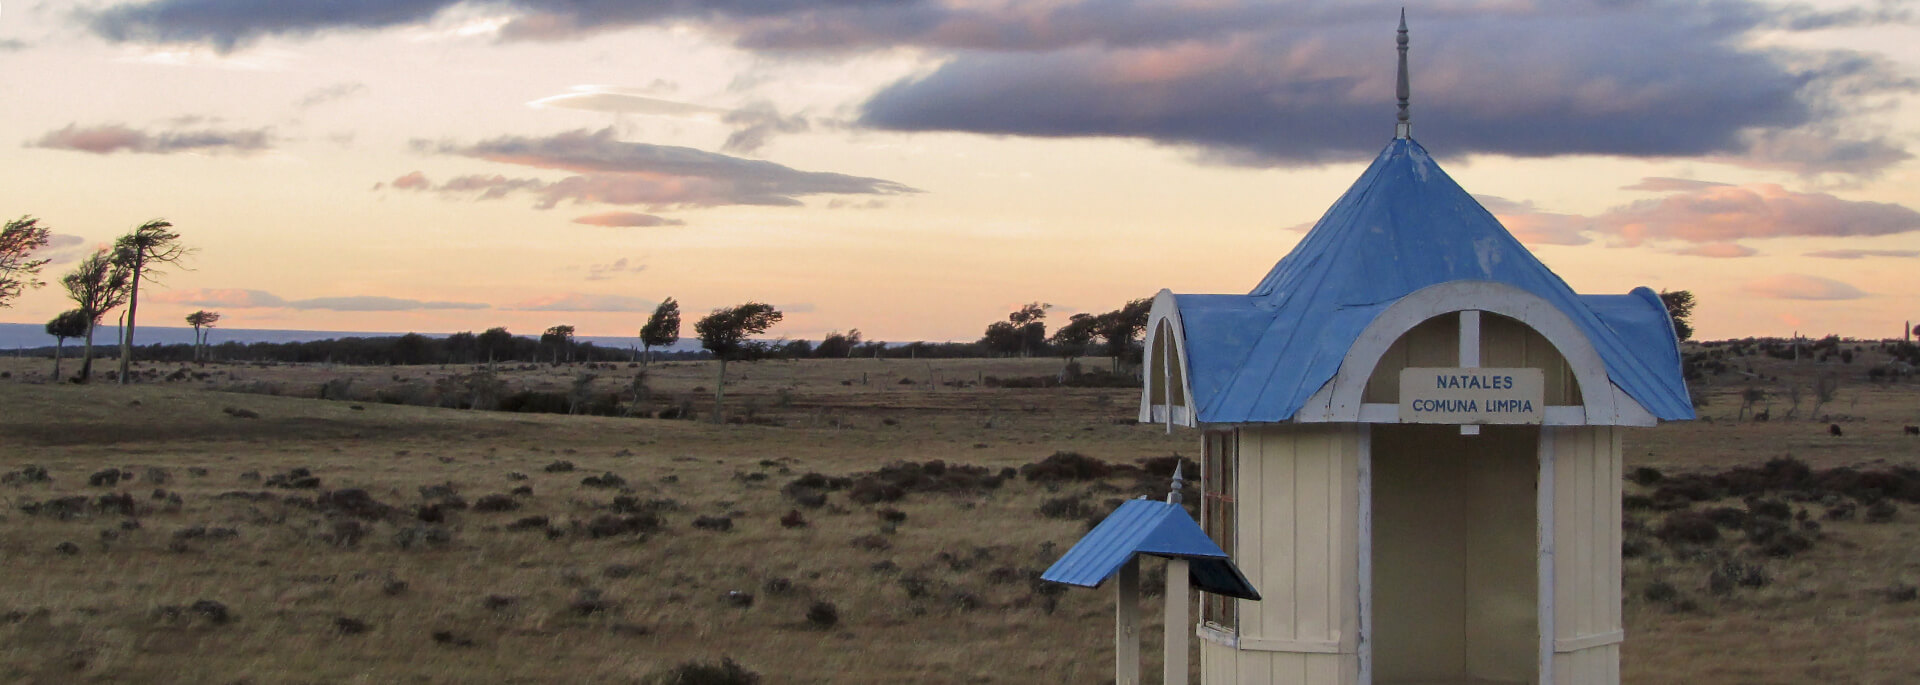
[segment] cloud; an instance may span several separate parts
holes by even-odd
[[[656,89],[637,89],[590,85],[574,86],[573,92],[533,100],[529,105],[538,108],[572,109],[633,115],[699,118],[718,118],[727,113],[726,109],[650,97]]]
[[[641,205],[654,208],[708,207],[730,205],[799,206],[801,197],[812,195],[887,195],[921,192],[906,185],[886,180],[835,173],[801,171],[768,161],[752,160],[690,148],[618,141],[611,127],[597,131],[577,130],[539,138],[505,136],[470,144],[414,142],[417,150],[578,174],[550,182],[538,179],[474,175],[454,179],[433,189],[445,193],[479,193],[479,199],[491,199],[526,190],[538,196],[537,206],[548,209],[564,201],[585,204]]]
[[[256,308],[283,307],[287,305],[286,301],[278,296],[264,291],[243,289],[202,289],[162,291],[151,296],[158,301],[189,306],[235,308]]]
[[[646,264],[630,263],[629,259],[623,257],[606,264],[591,264],[587,266],[588,274],[585,280],[594,281],[611,279],[622,273],[639,273],[647,269]]]
[[[1853,286],[1836,280],[1800,274],[1780,274],[1753,280],[1743,285],[1742,289],[1750,294],[1773,299],[1812,300],[1818,301],[1859,299],[1868,295]]]
[[[366,84],[358,82],[344,82],[319,88],[309,92],[295,105],[299,108],[306,109],[366,93],[369,89]]]
[[[511,309],[527,311],[584,312],[651,312],[658,302],[636,297],[619,295],[569,293],[535,298],[513,305]]]
[[[722,121],[737,128],[722,145],[722,151],[749,154],[758,151],[775,135],[802,132],[809,130],[810,124],[803,116],[782,116],[770,102],[760,101],[729,112],[722,116]]]
[[[394,179],[391,183],[392,188],[403,190],[426,190],[431,188],[432,184],[422,172],[414,171]]]
[[[489,309],[489,305],[482,303],[447,301],[425,301],[384,296],[343,296],[339,297],[327,297],[290,301],[286,306],[296,309],[353,312],[373,312],[427,310],[468,310]]]
[[[1749,257],[1757,254],[1757,250],[1737,243],[1721,242],[1719,243],[1709,243],[1696,245],[1673,251],[1678,255],[1714,258],[1740,258]]]
[[[1870,257],[1901,258],[1920,258],[1920,250],[1879,250],[1857,249],[1838,249],[1810,252],[1803,256],[1819,258],[1854,260]]]
[[[998,135],[1134,138],[1199,150],[1211,161],[1267,166],[1311,165],[1365,157],[1376,150],[1392,130],[1391,16],[1398,6],[1390,2],[1310,0],[1283,3],[1086,0],[1075,2],[958,2],[950,0],[817,0],[813,2],[608,2],[604,0],[409,0],[279,4],[252,0],[125,0],[82,16],[93,32],[111,40],[150,43],[191,42],[226,50],[263,38],[422,25],[450,6],[482,6],[501,12],[503,40],[569,40],[633,26],[691,27],[765,55],[840,55],[916,51],[938,66],[878,91],[860,107],[860,121],[869,127],[903,131],[958,131]],[[1413,111],[1419,134],[1432,148],[1452,155],[1702,157],[1807,173],[1874,174],[1910,156],[1901,141],[1877,135],[1863,122],[1883,99],[1919,91],[1920,84],[1894,63],[1860,51],[1793,49],[1780,33],[1913,22],[1913,12],[1890,3],[1832,11],[1761,1],[1573,0],[1566,2],[1458,2],[1415,9]],[[585,95],[575,104],[593,109],[643,106],[627,98]],[[738,131],[740,151],[753,150],[755,128]]]
[[[572,222],[578,224],[609,227],[646,227],[679,226],[685,225],[684,221],[647,214],[632,212],[620,212],[616,211],[586,215],[575,218]]]
[[[1749,256],[1755,251],[1732,243],[1737,240],[1794,237],[1851,237],[1892,235],[1920,231],[1920,212],[1897,204],[1842,199],[1830,194],[1789,191],[1776,184],[1738,185],[1664,178],[1649,178],[1625,188],[1663,193],[1662,197],[1631,202],[1592,216],[1560,214],[1541,211],[1530,203],[1520,203],[1490,196],[1478,197],[1521,240],[1553,244],[1582,244],[1590,236],[1610,236],[1616,246],[1636,246],[1650,242],[1679,241],[1698,245],[1678,253],[1719,257]]]
[[[10,52],[23,50],[30,46],[28,43],[17,39],[0,39],[0,52]]]
[[[1536,245],[1580,245],[1592,242],[1591,238],[1583,234],[1587,227],[1587,221],[1579,216],[1541,211],[1532,201],[1519,202],[1492,195],[1474,195],[1476,199],[1518,239],[1527,244]],[[1299,227],[1303,231],[1312,228],[1312,222]]]
[[[166,154],[182,152],[227,153],[247,154],[269,149],[275,140],[269,128],[225,130],[218,129],[180,130],[153,133],[117,124],[109,124],[87,127],[71,124],[66,127],[46,133],[37,141],[28,143],[29,147],[69,150],[104,155],[123,151],[147,154]]]
[[[245,289],[204,289],[165,291],[152,295],[158,301],[191,306],[245,309],[250,308],[287,308],[305,310],[325,310],[349,312],[370,312],[457,309],[488,309],[489,305],[478,303],[439,301],[424,301],[384,296],[352,296],[315,298],[290,301],[265,291]]]
[[[87,240],[79,236],[55,233],[49,235],[47,244],[35,252],[33,257],[37,259],[46,259],[51,266],[74,262],[92,251],[87,245]]]

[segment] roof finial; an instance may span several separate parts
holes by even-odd
[[[1409,41],[1406,20],[1406,13],[1403,6],[1401,13],[1400,22],[1397,34],[1397,43],[1399,55],[1397,87],[1398,107],[1398,122],[1396,128],[1396,139],[1409,139],[1411,135],[1411,122],[1409,108],[1410,90],[1408,72],[1407,54]]]
[[[1176,470],[1173,472],[1171,489],[1167,498],[1167,503],[1172,504],[1181,504],[1183,499],[1182,492],[1184,485],[1184,479],[1182,475],[1182,468],[1184,460],[1176,461]]]

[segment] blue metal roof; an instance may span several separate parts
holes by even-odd
[[[1491,214],[1448,176],[1416,141],[1396,138],[1287,256],[1248,295],[1174,295],[1184,327],[1184,342],[1197,419],[1204,423],[1280,422],[1292,418],[1310,396],[1335,376],[1345,355],[1365,328],[1393,302],[1425,287],[1452,281],[1491,281],[1510,285],[1542,298],[1567,315],[1589,339],[1604,362],[1609,379],[1660,420],[1683,420],[1695,417],[1681,374],[1676,340],[1664,305],[1645,287],[1623,296],[1580,296],[1520,244]]]
[[[1251,600],[1261,599],[1257,591],[1231,561],[1225,552],[1206,535],[1180,505],[1140,499],[1125,502],[1072,547],[1041,576],[1043,580],[1085,587],[1097,587],[1137,554],[1190,560],[1189,578],[1194,587],[1207,592]]]

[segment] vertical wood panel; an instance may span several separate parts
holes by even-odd
[[[1606,548],[1620,524],[1618,518],[1612,516],[1613,506],[1608,500],[1615,487],[1611,479],[1612,475],[1610,441],[1606,428],[1593,427],[1588,429],[1595,433],[1590,487],[1592,491],[1592,510],[1589,514],[1589,525],[1592,531],[1590,550],[1592,560],[1589,572],[1589,634],[1603,633],[1612,629],[1608,604],[1612,594],[1611,586],[1618,584],[1612,572],[1611,556]],[[1619,497],[1612,497],[1616,504]]]
[[[1303,552],[1293,560],[1296,569],[1295,596],[1295,618],[1299,640],[1332,640],[1332,628],[1338,620],[1327,612],[1327,595],[1334,591],[1331,575],[1333,565],[1330,530],[1335,515],[1332,510],[1330,460],[1323,436],[1315,435],[1310,448],[1300,450],[1296,458],[1295,508],[1295,531],[1297,547]]]
[[[1359,474],[1359,432],[1363,427],[1342,426],[1333,428],[1339,461],[1339,485],[1336,489],[1338,506],[1341,515],[1338,533],[1336,577],[1341,580],[1338,593],[1330,598],[1340,619],[1338,625],[1343,645],[1351,649],[1358,650],[1359,622],[1359,599],[1362,580],[1358,562],[1359,520],[1361,508]]]
[[[1556,429],[1554,497],[1555,505],[1554,535],[1556,552],[1554,573],[1555,638],[1566,638],[1577,634],[1578,604],[1576,591],[1578,580],[1576,570],[1579,532],[1575,526],[1579,518],[1574,490],[1581,462],[1580,454],[1583,450],[1583,430],[1578,428],[1560,428]],[[1571,682],[1556,674],[1556,682]]]
[[[1276,682],[1273,677],[1272,653],[1259,651],[1243,651],[1239,653],[1238,678],[1235,682],[1245,685],[1271,685]]]
[[[1624,576],[1622,554],[1623,533],[1622,529],[1624,464],[1622,438],[1623,431],[1616,427],[1607,427],[1611,468],[1608,480],[1610,487],[1607,501],[1612,506],[1608,520],[1609,540],[1606,549],[1609,562],[1608,569],[1611,580],[1606,584],[1609,591],[1608,618],[1605,628],[1610,631],[1623,629],[1622,605]],[[1617,682],[1617,647],[1615,647],[1615,658],[1613,666],[1616,672],[1611,682]]]
[[[1263,537],[1267,508],[1271,504],[1265,495],[1270,492],[1264,477],[1271,460],[1268,455],[1267,442],[1273,437],[1267,431],[1254,428],[1241,428],[1234,431],[1239,440],[1237,454],[1239,471],[1236,475],[1236,551],[1250,568],[1243,568],[1255,588],[1267,588],[1277,571],[1266,564],[1264,558],[1248,553],[1264,549],[1268,542]],[[1235,629],[1241,636],[1262,632],[1264,614],[1272,609],[1272,605],[1264,601],[1237,600],[1238,624]]]

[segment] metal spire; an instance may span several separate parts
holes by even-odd
[[[1411,135],[1411,121],[1409,109],[1410,88],[1409,83],[1407,55],[1409,41],[1405,9],[1402,8],[1399,27],[1396,40],[1399,54],[1397,88],[1398,106],[1398,122],[1396,128],[1396,139],[1409,139]]]
[[[1167,503],[1172,504],[1182,504],[1182,491],[1184,487],[1184,479],[1182,475],[1183,462],[1176,462],[1176,468],[1172,477],[1172,484],[1171,489],[1167,498]]]

